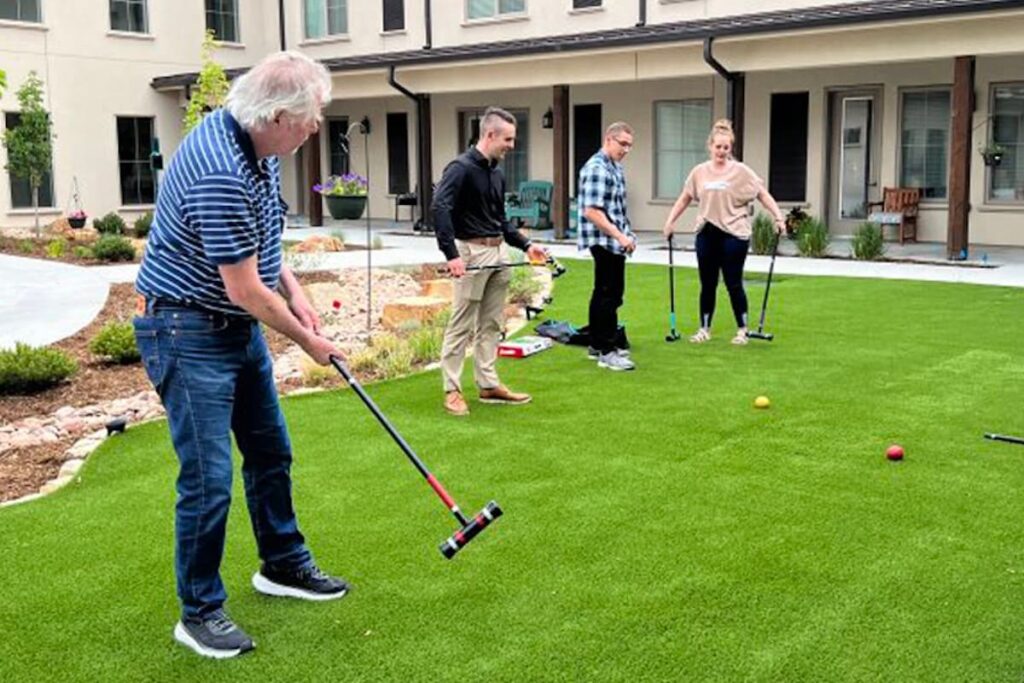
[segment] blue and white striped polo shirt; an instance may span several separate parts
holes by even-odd
[[[135,288],[144,296],[183,303],[234,315],[249,315],[229,300],[217,266],[236,263],[257,254],[260,280],[270,289],[278,289],[281,269],[281,238],[287,206],[281,197],[280,162],[275,156],[257,161],[250,137],[226,110],[220,109],[208,115],[185,139],[173,157],[162,180],[152,227]]]

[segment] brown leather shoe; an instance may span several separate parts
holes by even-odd
[[[481,403],[515,405],[528,403],[533,399],[529,394],[517,392],[513,392],[503,385],[499,385],[498,387],[481,389],[479,395]]]
[[[446,392],[444,400],[444,406],[447,412],[456,416],[465,416],[469,414],[469,407],[460,391],[456,390]]]

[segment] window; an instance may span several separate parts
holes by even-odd
[[[708,99],[655,102],[655,197],[669,199],[677,197],[691,169],[707,158],[706,142],[712,121],[712,101]]]
[[[466,0],[467,14],[467,18],[471,20],[496,17],[501,15],[510,14],[518,14],[525,13],[526,7],[526,0]]]
[[[772,93],[770,120],[769,189],[775,199],[779,201],[806,201],[806,189],[808,130],[808,111],[809,95],[806,91],[796,93]]]
[[[506,109],[516,118],[516,139],[514,149],[507,153],[505,158],[499,165],[505,175],[507,192],[517,191],[519,183],[529,179],[529,133],[528,110],[522,109]],[[479,123],[485,109],[459,111],[458,115],[459,137],[459,147],[461,151],[475,145],[479,138]]]
[[[141,33],[148,33],[146,0],[110,0],[110,25],[112,30],[119,31]]]
[[[602,7],[602,0],[573,0],[573,9],[577,9],[597,7]]]
[[[405,19],[404,0],[383,0],[383,31],[387,32],[404,30],[405,26]]]
[[[28,22],[41,22],[41,0],[0,0],[0,20],[8,20]]]
[[[11,194],[11,205],[13,209],[33,208],[31,184],[28,178],[9,175]],[[52,167],[51,170],[44,173],[39,187],[38,206],[43,207],[54,207],[53,192]],[[4,118],[6,130],[18,127],[20,120],[20,113],[6,113]]]
[[[989,175],[989,199],[996,200],[1024,201],[1024,83],[993,86],[991,110],[991,141],[1001,146],[1004,151],[1000,165],[991,168]]]
[[[388,189],[388,194],[399,194],[408,193],[410,185],[408,119],[408,114],[403,113],[387,113]]]
[[[239,42],[238,17],[238,11],[237,0],[205,0],[206,28],[213,31],[216,39],[223,42]]]
[[[901,111],[900,186],[921,188],[923,199],[943,199],[947,198],[949,134],[951,118],[951,99],[949,90],[908,91],[902,94]]]
[[[349,127],[349,122],[347,118],[330,118],[327,123],[328,146],[329,152],[329,175],[343,175],[349,173],[350,163],[350,143],[345,137]]]
[[[153,204],[155,197],[154,174],[150,163],[153,135],[153,118],[117,117],[118,154],[122,205],[127,206]]]
[[[348,31],[347,14],[347,0],[303,0],[305,17],[305,33],[307,39],[314,39],[337,35],[347,35]]]

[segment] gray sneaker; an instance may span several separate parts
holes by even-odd
[[[202,656],[220,659],[234,657],[254,649],[255,645],[250,637],[235,624],[221,608],[200,618],[181,618],[174,630],[174,639]]]
[[[634,370],[636,366],[630,359],[624,356],[619,351],[613,351],[599,356],[597,360],[598,367],[606,368],[615,371],[625,371]]]

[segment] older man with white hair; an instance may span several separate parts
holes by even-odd
[[[250,517],[262,565],[252,578],[254,588],[264,594],[312,600],[340,599],[350,588],[344,580],[328,576],[317,567],[298,527],[291,494],[291,444],[274,385],[272,360],[259,326],[262,322],[292,339],[319,364],[327,365],[331,356],[343,357],[342,352],[320,334],[320,321],[293,274],[282,264],[281,238],[287,206],[282,199],[279,156],[293,153],[319,127],[322,109],[330,99],[331,80],[324,66],[299,53],[283,52],[267,57],[234,82],[224,108],[212,112],[183,140],[164,177],[144,258],[136,283],[141,302],[133,325],[145,368],[165,407],[173,445],[179,461],[175,523],[177,590],[183,613],[173,632],[176,640],[206,657],[227,658],[252,650],[255,643],[223,610],[227,595],[220,576],[232,482],[232,432],[242,455],[242,472]]]

